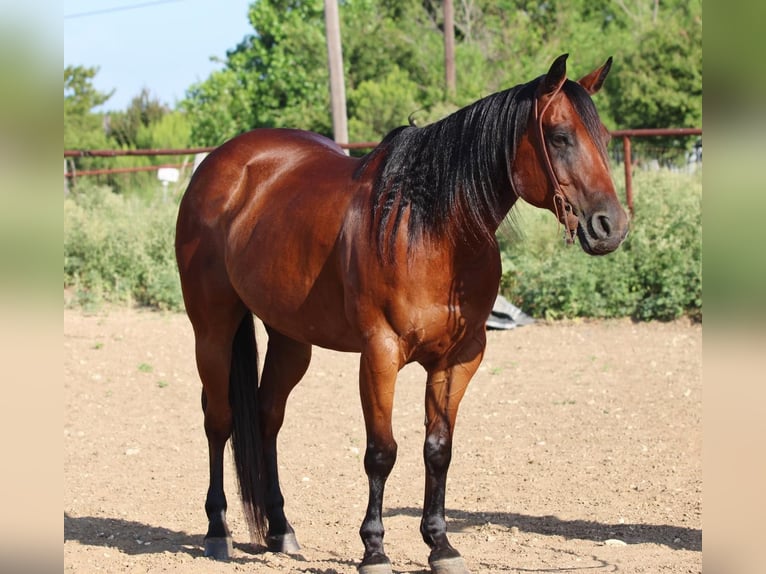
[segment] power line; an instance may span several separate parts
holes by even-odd
[[[64,15],[64,19],[72,19],[96,15],[99,15],[128,10],[159,5],[163,4],[179,2],[183,0],[154,0],[154,1],[137,4],[127,5],[92,11]]]

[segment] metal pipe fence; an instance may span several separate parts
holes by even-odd
[[[68,180],[84,176],[110,176],[116,174],[126,174],[157,171],[164,168],[193,169],[193,162],[171,163],[143,166],[88,169],[75,169],[73,158],[104,158],[128,156],[154,157],[161,156],[192,156],[208,153],[216,148],[215,146],[178,149],[86,150],[64,150],[65,165],[64,176]],[[702,135],[702,128],[647,128],[615,130],[610,132],[613,142],[611,149],[612,159],[624,165],[625,189],[625,200],[632,215],[633,213],[633,193],[632,176],[636,161],[636,155],[632,146],[632,139],[641,138],[684,138]],[[375,148],[379,142],[353,142],[338,145],[344,149],[351,150],[363,150]],[[701,139],[695,151],[694,161],[701,164]],[[614,145],[619,138],[622,144],[621,148]],[[651,153],[651,148],[647,148],[649,155],[662,155]],[[670,149],[667,145],[657,150]]]

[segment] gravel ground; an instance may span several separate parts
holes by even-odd
[[[683,320],[664,324],[620,321],[538,323],[509,331],[490,332],[487,357],[465,396],[458,419],[447,496],[449,535],[473,573],[580,571],[681,574],[702,572],[702,438],[701,325]],[[363,551],[357,532],[366,504],[366,481],[362,465],[364,429],[356,386],[357,356],[316,349],[310,370],[289,401],[286,422],[280,437],[281,474],[287,512],[303,549],[300,557],[266,553],[248,542],[230,462],[226,480],[235,550],[229,563],[203,558],[201,546],[206,524],[203,506],[207,483],[207,453],[199,402],[200,384],[195,371],[191,328],[185,315],[113,308],[95,315],[72,310],[64,311],[64,571],[79,573],[220,572],[353,574]],[[422,501],[423,371],[416,365],[403,369],[397,388],[394,426],[400,454],[387,487],[385,503],[386,546],[396,572],[426,574],[428,552],[417,531]]]

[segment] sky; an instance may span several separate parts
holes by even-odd
[[[115,92],[99,111],[124,110],[144,87],[162,103],[173,106],[184,98],[187,87],[207,78],[212,71],[222,68],[222,64],[210,61],[212,56],[225,59],[227,50],[233,49],[244,37],[253,32],[247,17],[248,9],[253,0],[64,0],[64,65],[95,67],[100,68],[93,81],[95,88],[102,92]]]

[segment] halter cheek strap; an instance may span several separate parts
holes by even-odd
[[[554,192],[553,202],[557,219],[564,225],[565,231],[564,237],[567,244],[572,244],[574,241],[574,231],[569,228],[566,222],[566,217],[571,211],[571,206],[560,184],[553,168],[551,159],[547,149],[543,127],[543,116],[552,102],[554,97],[560,91],[561,85],[557,90],[553,92],[548,100],[541,110],[539,110],[539,98],[535,98],[535,120],[540,150],[545,170]]]

